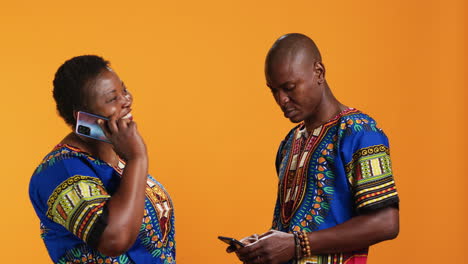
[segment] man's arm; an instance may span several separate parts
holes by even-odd
[[[318,231],[308,233],[311,252],[314,255],[334,253],[348,252],[365,248],[385,240],[393,239],[398,235],[399,229],[399,209],[392,207],[387,207],[381,209],[356,216],[345,222],[334,227]],[[295,257],[295,244],[293,234],[292,234],[272,230],[260,236],[259,240],[240,249],[236,252],[240,260],[249,264],[266,263],[277,264],[287,262]]]
[[[310,233],[308,235],[312,254],[321,254],[345,252],[366,248],[379,242],[396,238],[399,232],[399,209],[392,207],[388,207],[379,210],[354,217],[343,223],[334,227]]]

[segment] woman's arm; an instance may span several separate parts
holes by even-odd
[[[144,213],[145,192],[148,169],[148,159],[145,145],[137,129],[136,125],[133,121],[111,118],[108,122],[108,129],[100,122],[101,126],[112,143],[117,154],[123,158],[126,162],[126,166],[122,174],[120,185],[117,191],[111,197],[107,203],[108,215],[108,223],[99,240],[98,246],[98,250],[102,253],[109,256],[117,256],[126,252],[135,242],[141,226]]]

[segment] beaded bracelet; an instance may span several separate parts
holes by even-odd
[[[302,254],[301,243],[298,232],[293,232],[295,243],[295,259],[298,260],[302,258]]]
[[[309,241],[307,234],[305,231],[302,231],[298,233],[298,236],[299,238],[302,251],[302,256],[305,257],[309,257],[312,255],[311,253]]]

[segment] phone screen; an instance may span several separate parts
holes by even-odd
[[[110,142],[105,135],[101,128],[97,122],[100,119],[108,121],[108,118],[80,111],[77,113],[75,133],[83,136],[95,139],[109,143]]]

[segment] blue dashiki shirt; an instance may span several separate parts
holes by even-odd
[[[383,131],[376,126],[376,122],[369,116],[353,108],[348,108],[326,123],[313,130],[310,134],[306,131],[305,125],[301,123],[290,131],[279,147],[276,163],[279,178],[277,202],[274,213],[273,228],[284,232],[304,231],[311,232],[332,227],[344,222],[359,214],[389,206],[398,206],[399,200],[394,181],[389,153],[389,142]],[[314,256],[300,260],[299,263],[310,264],[322,263],[339,264],[357,264],[366,263],[368,248],[357,251]]]
[[[107,210],[106,203],[118,188],[124,164],[121,160],[119,167],[114,167],[74,147],[67,145],[58,145],[44,159],[34,172],[30,181],[29,194],[34,208],[40,220],[41,235],[50,256],[54,263],[66,264],[73,263],[89,263],[164,264],[175,263],[174,218],[172,201],[162,185],[149,175],[147,176],[145,211],[140,232],[134,245],[123,255],[116,257],[107,257],[96,250],[99,238],[107,223]]]

